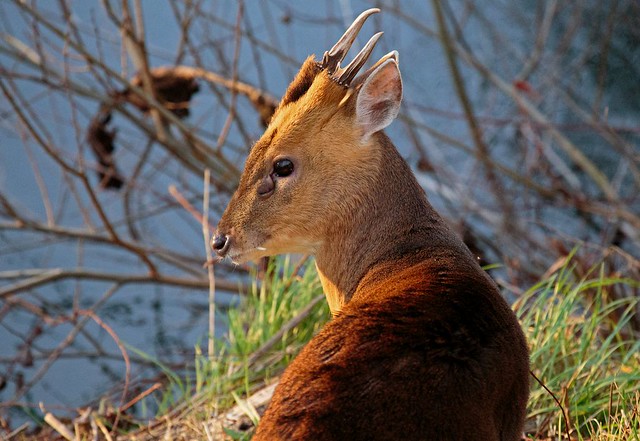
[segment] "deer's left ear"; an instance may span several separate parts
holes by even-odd
[[[362,140],[366,141],[372,134],[387,127],[398,115],[402,96],[402,81],[396,58],[388,58],[379,65],[374,67],[373,71],[367,76],[358,93],[356,101],[356,122],[362,130]]]

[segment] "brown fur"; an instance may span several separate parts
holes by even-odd
[[[289,86],[286,93],[282,99],[280,105],[282,107],[288,104],[295,102],[308,91],[315,77],[320,70],[317,63],[315,61],[313,56],[310,56],[303,65],[295,79]]]
[[[357,91],[337,85],[323,72],[316,72],[309,84],[309,59],[292,85],[295,100],[282,103],[264,134],[251,151],[238,189],[219,223],[218,233],[230,235],[229,255],[237,262],[285,252],[313,252],[334,317],[287,368],[253,440],[450,440],[514,441],[520,439],[528,392],[528,348],[515,316],[471,253],[432,208],[410,170],[384,133],[377,132],[364,143],[353,118]],[[265,199],[258,196],[256,189],[269,174],[275,157],[294,158],[296,175],[276,181],[274,194]]]

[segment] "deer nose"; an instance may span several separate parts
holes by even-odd
[[[224,255],[228,249],[230,241],[228,235],[217,233],[212,239],[211,246],[216,252],[219,256],[224,256]]]

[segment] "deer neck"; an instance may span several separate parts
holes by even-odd
[[[460,242],[428,202],[424,192],[415,179],[410,169],[384,134],[379,132],[377,141],[382,152],[375,167],[373,185],[368,180],[365,191],[358,189],[358,199],[347,205],[349,212],[342,213],[333,220],[326,236],[316,253],[316,264],[321,282],[332,314],[337,315],[350,300],[363,277],[378,266],[391,260],[397,260],[409,254],[450,245]]]

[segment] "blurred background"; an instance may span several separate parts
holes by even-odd
[[[600,260],[611,275],[640,278],[640,4],[634,0],[536,0],[360,1],[292,2],[273,0],[255,2],[152,0],[55,1],[5,0],[0,5],[0,418],[5,426],[23,421],[43,406],[61,413],[119,391],[127,368],[141,386],[161,376],[156,360],[174,369],[189,368],[196,346],[206,344],[209,323],[207,257],[201,220],[205,169],[210,170],[209,220],[213,229],[236,184],[247,154],[303,60],[310,54],[323,55],[361,11],[374,6],[383,10],[368,20],[351,52],[355,53],[375,31],[385,30],[371,60],[398,49],[404,84],[404,100],[400,118],[387,130],[437,209],[449,220],[483,264],[492,265],[491,275],[515,296],[579,246],[578,256],[585,269]],[[216,264],[216,336],[225,334],[225,308],[235,303],[250,282],[250,268]],[[129,364],[123,359],[122,347],[129,348]]]

